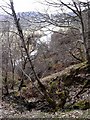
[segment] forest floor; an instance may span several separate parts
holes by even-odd
[[[74,83],[74,80],[73,82],[71,82],[75,84],[70,85],[72,86],[68,86],[69,91],[69,96],[73,97],[71,101],[67,101],[66,104],[69,102],[70,103],[75,101],[72,100],[75,100],[74,96],[78,93],[80,92],[79,99],[77,96],[77,101],[79,101],[81,103],[80,101],[82,100],[86,101],[85,104],[80,105],[79,109],[77,105],[71,108],[66,109],[68,108],[67,107],[63,109],[56,111],[52,110],[52,109],[48,103],[47,103],[45,99],[42,99],[38,97],[32,97],[27,100],[26,97],[18,95],[16,95],[12,92],[8,95],[7,96],[3,95],[2,98],[2,100],[0,100],[0,118],[9,118],[7,119],[16,118],[63,118],[63,119],[67,118],[72,120],[74,118],[79,118],[79,120],[83,119],[85,120],[90,119],[90,87],[90,81],[88,83],[86,88],[84,88],[84,92],[81,93],[80,91],[81,91],[84,81],[82,81],[84,79],[81,79],[81,81],[80,83],[80,79],[75,79],[76,82]],[[79,77],[85,76],[84,80],[85,79],[86,80],[86,73],[84,76],[84,73],[80,73],[78,77],[81,78]],[[51,79],[52,76],[48,76],[50,77],[45,77],[49,79]],[[88,75],[87,79],[88,78],[90,79],[90,74],[87,74]],[[45,83],[47,79],[44,79]],[[53,75],[57,75],[59,74],[55,74]],[[63,73],[66,71],[61,72]],[[71,69],[70,66],[69,69]],[[83,109],[80,109],[82,108],[83,106]],[[57,83],[56,85],[57,88]],[[56,96],[55,99],[56,101]],[[56,83],[58,82],[54,82]]]
[[[15,103],[11,104],[8,102],[4,101],[0,101],[0,118],[9,118],[7,119],[12,118],[78,118],[80,119],[84,118],[86,120],[86,119],[90,119],[90,109],[84,110],[77,110],[79,109],[61,111],[53,112],[45,112],[41,110],[36,110],[38,109],[34,108],[30,110],[28,110],[22,106],[15,105]]]

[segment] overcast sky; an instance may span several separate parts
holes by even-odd
[[[39,11],[44,9],[44,5],[43,5],[39,3],[44,1],[42,0],[13,0],[14,4],[14,5],[16,12],[22,12],[26,11],[24,12],[29,11],[38,11],[39,9]],[[9,3],[9,0],[0,0],[0,6],[5,5],[5,2],[2,2],[5,1],[8,3]],[[0,11],[1,13],[1,9]],[[39,1],[39,2],[38,3],[38,1]]]
[[[26,11],[24,12],[29,11],[43,11],[49,7],[47,7],[39,3],[40,2],[44,3],[43,2],[43,0],[13,0],[14,2],[14,4],[16,12],[22,12]],[[7,1],[9,4],[9,0],[0,0],[0,5],[4,4],[6,3],[1,1]],[[61,0],[66,2],[67,1],[71,1],[69,0]],[[80,0],[83,1],[88,1],[86,0]],[[51,10],[54,11],[54,9]],[[1,9],[0,11],[1,13]],[[53,0],[50,0],[51,1]],[[78,0],[76,0],[76,1],[77,1]],[[38,3],[38,1],[39,1],[39,2]],[[48,1],[48,0],[47,0],[47,1]]]
[[[39,4],[41,3],[38,3],[38,0],[13,0],[15,5],[16,10],[20,12],[21,11],[35,11],[43,9],[43,7],[41,6],[44,6]],[[39,2],[40,2],[44,0],[39,0]]]

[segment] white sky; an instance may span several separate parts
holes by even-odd
[[[26,11],[28,12],[28,11],[38,11],[38,10],[40,11],[40,10],[43,10],[45,8],[43,7],[44,5],[41,5],[39,2],[43,2],[43,0],[13,0],[15,9],[16,12],[26,12]],[[5,2],[9,3],[9,0],[0,0],[0,6],[2,6],[2,5],[6,5]],[[0,12],[1,12],[1,9],[0,9]],[[5,2],[4,1],[5,1]],[[39,1],[39,2],[38,2]]]
[[[13,0],[15,5],[16,11],[20,12],[21,11],[35,11],[43,9],[42,5],[40,5],[40,3],[39,4],[37,0]],[[39,0],[40,2],[42,1],[44,0]]]
[[[45,9],[49,8],[39,3],[40,2],[44,3],[43,2],[43,0],[13,0],[14,2],[14,4],[16,12],[22,12],[26,11],[24,12],[29,11],[42,11],[42,13]],[[9,0],[0,0],[0,5],[1,7],[3,3],[3,5],[6,3],[1,1],[7,1],[9,4]],[[71,1],[69,0],[61,0],[66,2],[67,1]],[[86,0],[80,0],[83,1],[88,1]],[[0,11],[1,13],[1,8]],[[52,10],[54,11],[53,8]],[[46,0],[48,1],[50,1],[48,0]],[[87,0],[89,1],[90,1],[90,0]],[[51,1],[53,0],[50,0]],[[77,1],[78,0],[76,0],[76,1]]]

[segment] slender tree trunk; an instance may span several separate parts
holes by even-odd
[[[87,56],[88,64],[90,64],[90,7],[88,10],[88,32],[87,45],[87,50],[88,48],[87,52]]]
[[[15,83],[14,78],[15,66],[12,65],[12,84],[11,89],[14,90],[14,87]]]
[[[31,68],[36,80],[37,81],[39,86],[41,89],[41,90],[45,97],[48,103],[54,108],[56,108],[56,103],[52,98],[51,100],[50,96],[45,87],[41,82],[36,73],[34,69],[34,67],[31,60],[29,55],[28,50],[26,47],[25,41],[22,29],[20,25],[19,21],[17,17],[14,9],[13,2],[14,1],[10,0],[11,7],[12,13],[16,26],[17,29],[22,42],[23,47],[26,53],[28,61],[29,61]]]
[[[18,89],[18,91],[21,91],[22,87],[24,83],[24,73],[23,72],[21,73],[22,74],[21,81],[20,81],[20,84]],[[24,63],[22,63],[22,70],[24,71],[26,66],[26,63],[27,63],[27,59],[25,58]],[[22,52],[22,51],[21,51]],[[23,53],[22,54],[23,54]]]
[[[7,74],[4,81],[5,81],[5,87],[4,85],[5,89],[5,95],[8,95],[9,93],[7,81]]]

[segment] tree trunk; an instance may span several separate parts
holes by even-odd
[[[88,32],[87,43],[87,47],[88,51],[87,52],[87,58],[89,66],[90,64],[90,7],[88,10]]]
[[[5,87],[5,92],[1,94],[3,94],[8,95],[9,93],[7,80],[7,71],[6,74],[4,81],[5,83],[4,89]]]
[[[14,17],[15,24],[19,34],[20,38],[22,42],[23,47],[26,53],[28,61],[29,61],[31,68],[36,80],[37,81],[40,88],[41,88],[41,92],[45,95],[44,96],[49,104],[52,106],[50,107],[56,108],[56,104],[54,100],[51,98],[50,97],[50,96],[47,91],[45,87],[41,82],[36,73],[34,69],[34,67],[30,58],[30,56],[28,52],[28,48],[27,50],[24,37],[23,32],[18,19],[14,9],[13,1],[10,0],[11,7],[12,13],[13,19]]]

